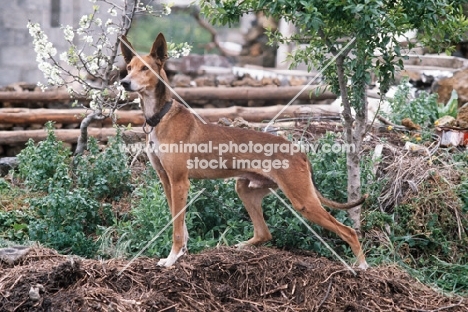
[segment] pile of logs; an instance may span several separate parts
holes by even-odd
[[[42,128],[47,121],[55,121],[57,139],[65,141],[72,149],[79,135],[79,126],[81,121],[90,111],[85,109],[69,108],[52,109],[48,108],[27,108],[28,104],[41,103],[67,103],[72,102],[67,92],[60,91],[8,91],[0,93],[0,103],[7,107],[0,108],[0,156],[14,156],[23,148],[25,143],[31,138],[36,142],[46,138],[46,133]],[[293,87],[260,88],[250,87],[224,88],[209,87],[191,88],[175,88],[176,93],[183,99],[189,103],[194,100],[214,101],[219,99],[231,101],[239,100],[262,101],[268,99],[279,100],[286,104],[298,94],[296,100],[304,102],[310,101],[333,100],[336,96],[320,87],[321,93],[317,92],[318,86],[295,86]],[[193,110],[208,122],[216,122],[222,118],[229,118],[233,120],[237,117],[241,117],[250,122],[261,122],[272,119],[283,109],[285,105],[277,105],[265,107],[234,106],[222,108],[197,108]],[[117,123],[124,126],[131,125],[138,132],[144,120],[140,109],[134,110],[121,110],[116,113]],[[112,126],[112,122],[109,118],[98,122],[94,122],[89,129],[90,135],[103,142],[107,142],[107,137],[115,134],[115,130]],[[290,105],[283,111],[279,117],[291,117],[298,108],[298,105]],[[325,110],[327,105],[315,105],[313,109],[319,112]],[[17,103],[24,107],[15,107]],[[84,102],[86,99],[78,99]],[[66,108],[66,104],[61,104]]]
[[[312,104],[310,113],[321,113],[326,112],[339,113],[341,107],[327,105],[335,100],[336,96],[321,85],[304,85],[316,77],[316,73],[307,73],[299,71],[288,71],[251,66],[239,67],[230,67],[222,60],[215,58],[209,63],[204,55],[202,58],[193,57],[181,60],[179,64],[172,64],[168,70],[184,75],[183,79],[173,79],[172,83],[175,93],[174,98],[183,100],[208,122],[216,122],[223,117],[234,119],[239,116],[249,122],[261,122],[272,119],[287,105],[289,105],[278,118],[291,117],[298,108],[297,104]],[[71,145],[75,143],[78,136],[80,122],[90,111],[70,107],[71,103],[75,100],[86,106],[86,99],[75,99],[71,99],[67,92],[58,90],[43,92],[33,85],[19,83],[0,89],[0,157],[16,155],[24,146],[29,137],[37,141],[45,138],[44,123],[50,120],[55,122],[59,139]],[[451,57],[419,56],[406,59],[406,71],[401,73],[408,76],[415,83],[428,81],[428,73],[441,72],[453,72],[467,67],[467,60]],[[130,125],[137,130],[143,123],[143,116],[135,104],[133,109],[122,110],[117,113],[117,123],[125,126]],[[110,119],[91,124],[90,134],[105,142],[107,137],[115,133]],[[379,97],[377,91],[368,91],[369,97]]]

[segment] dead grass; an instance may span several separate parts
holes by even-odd
[[[468,311],[467,298],[443,296],[412,278],[396,266],[385,266],[372,268],[355,276],[339,264],[309,253],[294,253],[267,248],[258,248],[242,250],[230,248],[212,249],[197,255],[184,256],[173,268],[161,268],[156,265],[158,259],[138,258],[120,274],[129,261],[115,259],[106,261],[86,260],[59,255],[53,250],[36,247],[16,266],[0,263],[0,311],[40,311],[52,308],[57,311],[442,311]],[[36,302],[29,297],[31,286],[38,286],[40,297]]]

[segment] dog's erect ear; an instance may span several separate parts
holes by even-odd
[[[126,37],[127,36],[121,36],[120,39],[121,39],[120,46],[121,44],[121,49],[125,62],[128,64],[135,55],[133,52],[134,50],[131,44]]]
[[[159,60],[160,60],[162,64],[167,58],[167,44],[164,35],[160,32],[153,44],[150,54],[154,59]]]

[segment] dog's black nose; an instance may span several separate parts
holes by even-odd
[[[131,83],[130,81],[122,80],[120,81],[122,82],[120,82],[123,87],[126,91],[131,91],[130,87]]]

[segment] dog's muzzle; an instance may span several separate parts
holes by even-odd
[[[125,80],[121,80],[120,83],[123,88],[127,91],[132,91],[131,88],[131,81]]]

